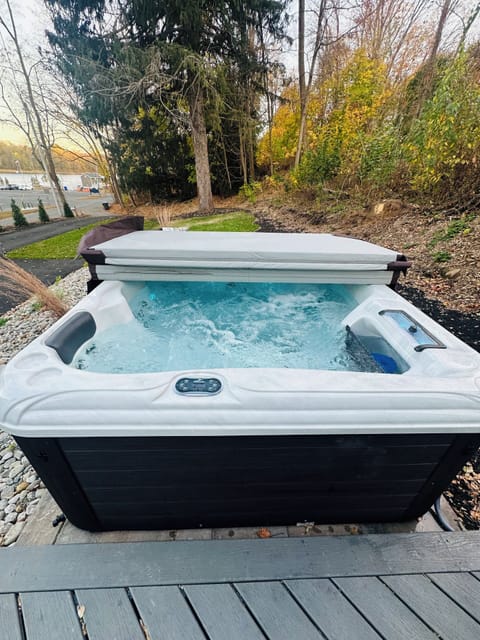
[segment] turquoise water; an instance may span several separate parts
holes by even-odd
[[[340,321],[355,307],[355,301],[342,286],[332,285],[299,284],[181,282],[155,282],[146,284],[129,303],[136,319],[126,324],[116,325],[96,335],[81,348],[74,359],[73,366],[90,371],[120,373],[149,372],[178,370],[195,371],[202,369],[266,367],[344,370],[368,370],[368,363],[360,362],[346,346],[346,332]]]

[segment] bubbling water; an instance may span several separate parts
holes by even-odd
[[[207,282],[155,282],[146,284],[129,303],[135,319],[125,324],[114,325],[92,337],[77,353],[72,364],[77,368],[97,372],[126,373],[254,367],[347,370],[368,370],[369,366],[354,356],[347,347],[345,329],[340,322],[355,306],[355,301],[342,286],[310,284],[235,283]]]

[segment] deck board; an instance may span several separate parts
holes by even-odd
[[[84,640],[78,615],[70,592],[43,592],[35,593],[20,594],[20,598],[27,640]]]
[[[0,593],[110,587],[157,586],[176,584],[187,584],[246,582],[276,580],[280,576],[285,579],[300,579],[324,577],[343,577],[445,572],[480,571],[480,547],[475,532],[455,532],[451,533],[371,535],[304,538],[274,538],[262,540],[217,540],[178,542],[172,544],[155,542],[93,545],[89,544],[42,546],[0,549]]]
[[[330,580],[326,579],[287,581],[285,585],[321,630],[327,638],[334,638],[338,640],[381,640],[380,636],[375,630]]]
[[[452,599],[480,623],[480,582],[472,575],[468,573],[444,573],[440,574],[430,574],[428,577]]]
[[[88,632],[88,640],[104,640],[108,639],[123,640],[144,640],[146,639],[125,589],[102,589],[100,590],[80,590],[76,592],[79,604],[85,607],[84,618]]]
[[[296,637],[302,638],[302,640],[317,640],[324,637],[318,629],[305,614],[281,582],[237,583],[236,588],[268,637],[278,640],[290,640]]]
[[[8,629],[9,631],[9,640],[22,640],[22,635],[18,607],[16,597],[14,594],[5,594],[0,596],[0,631]]]
[[[247,638],[253,640],[264,640],[265,637],[250,614],[236,594],[231,585],[219,584],[211,585],[192,585],[185,588],[185,593],[203,624],[210,640],[225,640],[227,628],[229,640],[243,640]]]
[[[480,625],[467,613],[456,604],[424,575],[385,576],[381,579],[441,637],[448,638],[455,638],[455,640],[471,640],[475,638],[480,638]]]
[[[342,578],[333,580],[345,595],[358,609],[362,614],[378,631],[382,636],[391,640],[403,640],[410,638],[417,640],[438,640],[438,636],[420,620],[413,610],[407,606],[384,584],[377,577],[367,577],[365,578]]]
[[[140,587],[132,589],[132,596],[143,621],[149,631],[151,640],[162,640],[167,638],[171,640],[205,640],[206,637],[202,630],[179,587],[175,586],[163,586],[161,587]]]
[[[151,542],[0,549],[0,639],[17,640],[207,640],[290,640],[295,637],[304,640],[405,640],[472,640],[480,637],[480,533],[378,535],[325,538],[228,541],[200,541],[180,543]]]

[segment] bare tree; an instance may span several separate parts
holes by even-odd
[[[466,39],[469,32],[474,23],[480,14],[480,2],[479,1],[475,7],[472,10],[465,21],[463,26],[462,33],[458,47],[457,51],[463,50],[465,43]]]
[[[57,136],[57,142],[65,141],[70,153],[83,161],[89,162],[97,173],[100,167],[102,172],[110,183],[115,202],[123,206],[121,191],[118,181],[114,164],[108,147],[114,136],[112,129],[106,126],[100,128],[91,123],[87,125],[77,115],[81,110],[82,106],[78,95],[62,76],[56,76],[49,85],[47,111],[52,117],[56,124]]]
[[[22,49],[18,32],[10,0],[4,0],[7,17],[0,11],[0,29],[5,61],[0,80],[0,93],[4,107],[9,114],[9,122],[20,129],[26,136],[31,146],[33,154],[42,166],[51,183],[53,195],[60,215],[63,215],[63,206],[65,202],[65,196],[60,186],[54,163],[51,149],[53,145],[51,134],[52,130],[42,115],[42,103],[45,104],[44,93],[38,80],[37,72],[40,61],[29,63]],[[20,112],[14,106],[16,98],[20,107]]]
[[[299,91],[300,103],[300,122],[296,154],[295,159],[295,167],[296,169],[299,165],[303,151],[305,137],[308,101],[318,58],[322,45],[327,26],[327,0],[320,0],[317,10],[316,26],[313,46],[309,63],[308,74],[308,81],[306,76],[305,43],[305,0],[299,0],[298,33],[298,44]]]
[[[300,107],[300,121],[298,139],[295,160],[295,169],[299,166],[305,143],[308,107],[311,91],[321,54],[350,34],[353,28],[349,22],[341,19],[342,11],[346,13],[352,8],[350,0],[345,0],[343,4],[335,0],[320,0],[307,9],[304,0],[299,0],[298,39],[299,44],[298,55]],[[308,59],[305,45],[306,37],[305,28],[307,11],[313,18],[314,28],[309,38],[311,43]]]
[[[364,0],[359,7],[355,21],[357,26],[356,33],[357,43],[374,59],[382,60],[386,65],[388,74],[393,82],[402,80],[424,60],[427,52],[423,44],[428,42],[431,29],[427,16],[430,0]]]
[[[431,95],[434,82],[437,56],[441,43],[447,21],[459,3],[459,0],[443,0],[431,47],[423,69],[423,82],[419,93],[415,111],[416,116],[420,113],[425,103]]]

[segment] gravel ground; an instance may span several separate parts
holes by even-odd
[[[27,459],[9,434],[0,431],[0,546],[8,546],[14,543],[20,535],[27,520],[33,514],[42,495],[46,490]],[[7,312],[2,318],[5,322],[0,328],[0,364],[4,364],[27,344],[42,333],[56,320],[51,312],[39,310],[32,299]],[[87,281],[89,277],[88,270],[83,268],[66,277],[54,287],[69,306],[74,306],[85,294]]]

